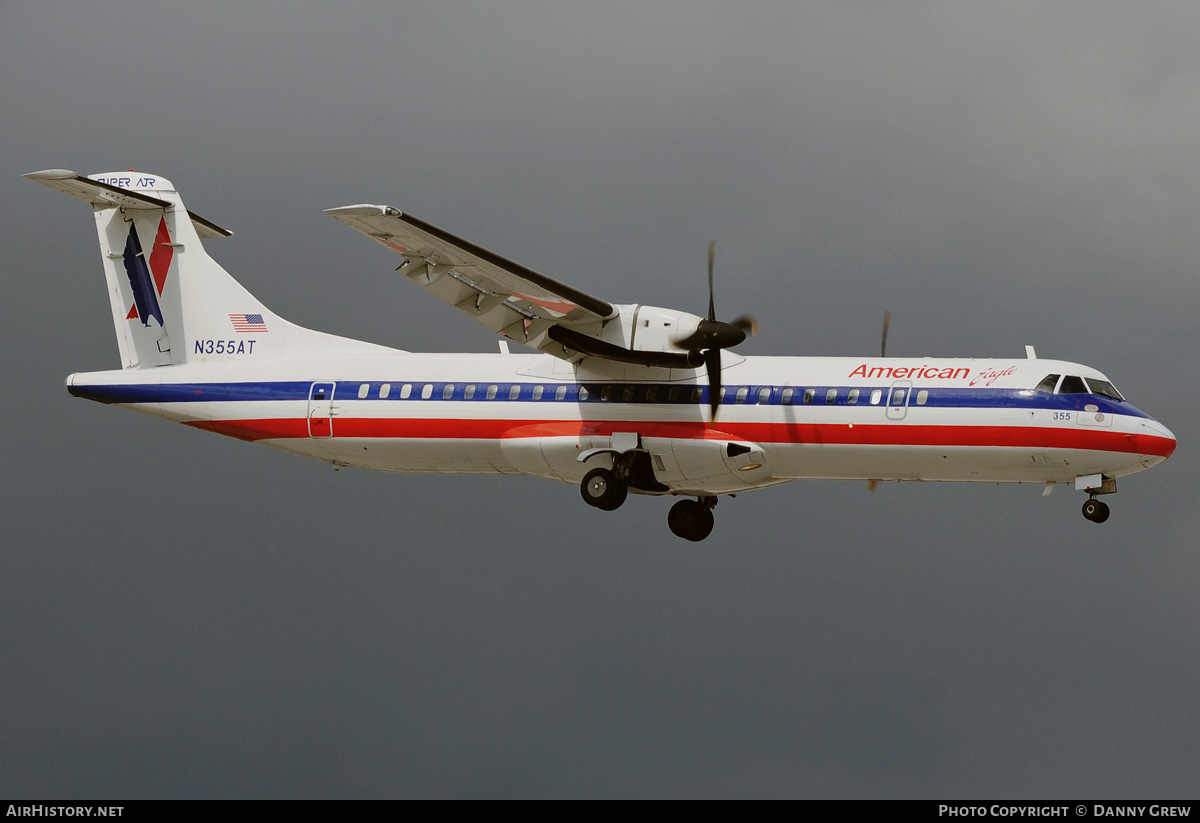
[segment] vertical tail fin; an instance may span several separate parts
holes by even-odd
[[[287,350],[365,348],[380,350],[377,346],[311,331],[290,323],[270,311],[206,253],[200,238],[228,237],[232,233],[188,211],[170,181],[158,175],[130,172],[83,176],[71,171],[56,169],[26,174],[28,179],[89,203],[93,207],[122,365],[126,368],[145,368],[213,359],[279,356]]]

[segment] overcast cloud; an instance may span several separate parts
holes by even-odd
[[[1194,444],[1200,441],[1196,318],[1200,307],[1200,12],[1193,4],[1007,3],[262,3],[234,12],[227,3],[0,3],[0,190],[6,416],[0,561],[0,797],[639,796],[1188,797],[1200,772],[1200,570]],[[91,173],[132,167],[171,178],[192,210],[237,232],[208,250],[266,304],[297,323],[416,351],[495,351],[495,339],[393,274],[394,258],[321,212],[346,203],[386,202],[608,300],[703,310],[705,244],[717,240],[717,309],[724,316],[755,312],[762,329],[745,354],[873,354],[884,309],[893,310],[889,354],[1018,357],[1023,347],[1097,367],[1180,438],[1170,462],[1123,482],[1104,527],[1080,517],[1081,494],[1027,487],[800,482],[721,501],[712,538],[694,546],[669,535],[664,500],[634,497],[616,514],[584,507],[575,488],[530,478],[431,477],[347,471],[68,397],[63,377],[118,364],[93,227],[87,207],[18,179],[22,173],[55,166]]]

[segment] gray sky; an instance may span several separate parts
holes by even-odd
[[[223,3],[0,3],[3,322],[9,429],[0,502],[0,797],[386,796],[1194,796],[1200,764],[1200,570],[1194,444],[1200,441],[1196,320],[1200,305],[1200,13],[1193,4],[1130,4],[264,3],[236,12]],[[1132,401],[1174,429],[1181,446],[1167,464],[1124,481],[1103,528],[1082,520],[1080,494],[1027,487],[798,483],[722,501],[713,537],[696,546],[669,535],[664,500],[634,497],[616,514],[586,508],[573,487],[530,478],[427,477],[346,471],[68,397],[65,375],[118,365],[93,226],[86,207],[18,179],[48,166],[88,173],[133,167],[172,179],[192,210],[238,233],[208,250],[271,308],[304,325],[414,350],[494,351],[494,338],[391,273],[396,260],[321,212],[351,202],[386,202],[606,299],[703,311],[705,245],[716,238],[720,314],[756,313],[762,334],[741,350],[756,354],[873,354],[884,309],[892,309],[891,354],[1019,356],[1023,345],[1103,369]]]

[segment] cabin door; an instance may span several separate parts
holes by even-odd
[[[332,424],[334,383],[330,382],[313,383],[310,389],[307,414],[309,436],[315,438],[327,438],[332,437]]]
[[[902,421],[906,416],[911,394],[912,382],[907,380],[903,380],[893,383],[889,391],[886,409],[886,415],[889,420]]]

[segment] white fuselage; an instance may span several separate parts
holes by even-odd
[[[1082,476],[1118,477],[1151,467],[1170,455],[1176,443],[1169,430],[1127,402],[1089,394],[1057,394],[1033,389],[1048,373],[1104,378],[1092,368],[1062,361],[885,358],[740,357],[729,351],[722,374],[723,400],[715,423],[710,418],[704,370],[676,370],[600,362],[590,369],[540,354],[414,354],[380,348],[379,353],[329,357],[241,359],[235,365],[211,361],[164,368],[74,374],[67,380],[70,392],[338,465],[397,472],[529,474],[577,484],[589,469],[612,464],[613,455],[632,447],[649,454],[655,485],[633,491],[706,495],[734,493],[801,478],[1054,483],[1069,483]]]

